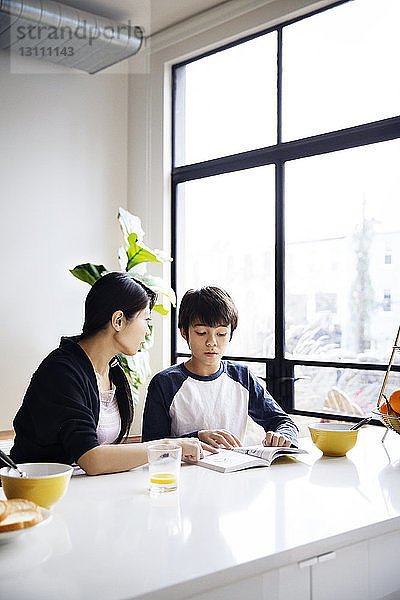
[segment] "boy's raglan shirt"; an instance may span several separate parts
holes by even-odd
[[[189,371],[183,363],[174,365],[155,375],[149,385],[143,416],[142,441],[147,441],[169,437],[183,437],[196,436],[199,430],[226,429],[243,441],[245,433],[248,415],[266,431],[278,432],[288,438],[293,444],[297,445],[297,428],[293,422],[252,374],[246,366],[222,360],[219,371],[209,376],[199,376]]]

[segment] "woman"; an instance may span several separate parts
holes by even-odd
[[[85,317],[82,335],[70,338],[62,338],[59,348],[50,353],[41,364],[33,376],[21,406],[14,420],[15,440],[10,455],[16,463],[29,462],[58,462],[72,464],[76,462],[87,474],[91,475],[124,471],[147,463],[147,443],[129,444],[119,444],[128,434],[133,418],[133,404],[129,385],[117,354],[134,355],[140,348],[149,330],[150,313],[155,301],[155,294],[144,285],[127,274],[114,272],[104,275],[91,288],[85,301]],[[182,446],[182,453],[185,459],[195,461],[203,454],[199,442],[195,437],[173,440]]]

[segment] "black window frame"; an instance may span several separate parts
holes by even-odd
[[[225,45],[172,66],[172,153],[173,161],[171,175],[171,252],[173,259],[171,266],[171,285],[176,290],[177,276],[177,189],[179,184],[193,180],[268,165],[275,165],[275,350],[275,358],[226,355],[227,359],[235,361],[261,363],[265,364],[265,377],[262,377],[272,395],[288,413],[313,417],[337,419],[338,415],[333,413],[296,409],[294,403],[295,366],[311,366],[386,372],[387,365],[383,364],[293,359],[285,359],[285,287],[284,188],[285,162],[292,160],[325,154],[400,138],[400,115],[339,130],[316,135],[293,141],[282,142],[282,31],[286,26],[348,2],[350,0],[341,0],[328,6]],[[177,73],[179,68],[190,63],[276,30],[278,40],[277,61],[277,143],[271,146],[182,166],[175,166],[175,148],[177,96]],[[171,364],[176,363],[178,358],[190,357],[190,354],[177,351],[177,313],[175,308],[171,313]],[[340,415],[340,421],[360,421],[353,415]],[[391,370],[400,372],[400,365],[392,365]],[[376,419],[374,424],[381,424]]]

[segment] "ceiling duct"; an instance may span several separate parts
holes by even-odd
[[[143,33],[141,27],[121,23],[51,0],[0,0],[0,48],[13,50],[23,56],[29,56],[77,69],[93,74],[137,53],[142,45]]]

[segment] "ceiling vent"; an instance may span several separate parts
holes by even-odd
[[[50,0],[0,0],[0,48],[12,50],[22,55],[38,58],[93,74],[98,72],[137,53],[142,45],[143,33],[141,27],[116,22],[88,12]]]

